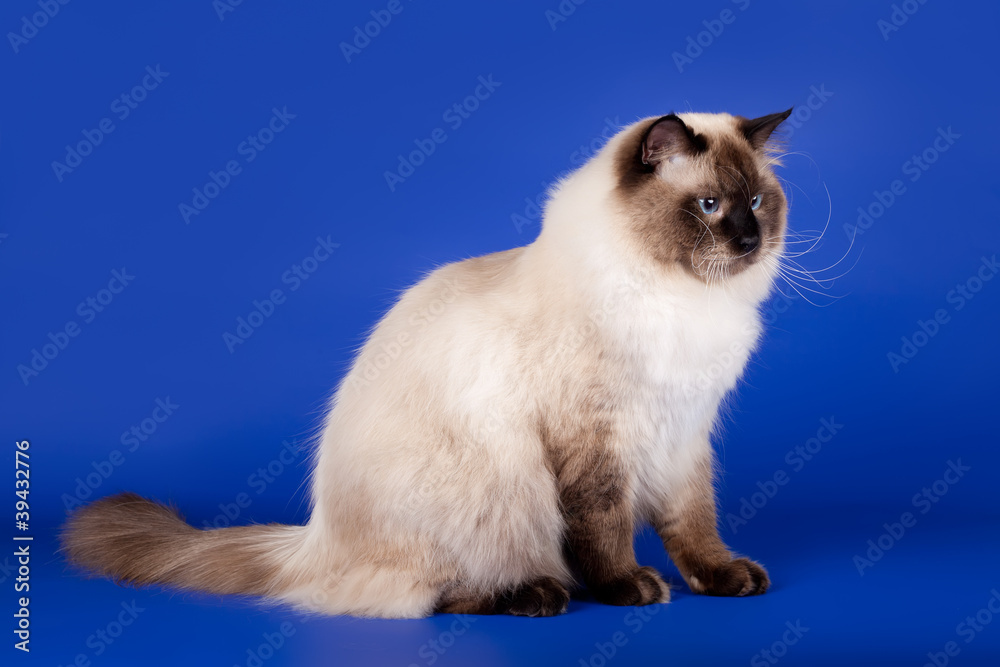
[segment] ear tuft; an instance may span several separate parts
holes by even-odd
[[[642,144],[642,163],[655,168],[663,162],[677,157],[694,155],[704,150],[706,145],[704,138],[695,134],[676,114],[669,114],[658,119],[647,131]]]
[[[765,147],[769,138],[779,125],[791,115],[793,109],[791,108],[783,112],[763,116],[755,119],[742,119],[741,124],[741,128],[746,138],[755,149],[760,150]]]

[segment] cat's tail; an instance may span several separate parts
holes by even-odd
[[[202,530],[189,525],[175,510],[132,493],[121,493],[80,508],[71,514],[61,534],[62,549],[71,563],[93,574],[109,577],[119,583],[138,586],[159,585],[186,590],[222,594],[279,597],[298,583],[283,565],[301,548],[307,526],[269,524]]]

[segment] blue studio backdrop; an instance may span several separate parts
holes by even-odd
[[[4,665],[502,665],[721,664],[996,665],[1000,659],[1000,586],[997,484],[998,264],[997,5],[988,2],[924,0],[812,3],[719,0],[689,3],[548,1],[480,4],[399,0],[286,3],[227,0],[163,3],[9,0],[0,10],[0,257],[2,437],[0,589]],[[316,618],[236,600],[124,588],[74,575],[56,552],[56,532],[69,508],[126,489],[176,504],[197,527],[306,520],[307,443],[354,351],[400,291],[439,264],[532,242],[547,186],[591,156],[617,128],[644,116],[692,109],[759,116],[793,106],[784,168],[795,237],[801,268],[764,309],[767,333],[726,416],[718,443],[720,528],[729,545],[768,566],[774,588],[764,596],[738,600],[692,595],[650,532],[637,536],[639,561],[660,568],[675,585],[670,605],[638,610],[574,600],[565,616],[547,619],[439,616],[415,621]]]

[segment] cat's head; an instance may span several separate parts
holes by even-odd
[[[616,193],[630,227],[628,232],[641,252],[647,253],[654,261],[679,266],[705,282],[713,283],[741,273],[750,267],[776,257],[781,253],[786,225],[787,204],[781,185],[772,170],[776,159],[769,141],[775,129],[791,114],[790,110],[754,119],[721,114],[679,114],[647,119],[629,128],[615,152]]]

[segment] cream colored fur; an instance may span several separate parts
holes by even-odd
[[[709,286],[683,269],[660,266],[637,248],[614,196],[614,151],[626,129],[583,167],[562,181],[551,194],[540,236],[529,246],[441,267],[404,294],[376,328],[336,394],[317,453],[312,481],[313,511],[300,545],[277,554],[283,572],[274,588],[281,600],[324,613],[387,617],[419,617],[431,614],[443,590],[456,582],[487,591],[546,575],[571,582],[562,552],[564,527],[555,481],[546,464],[538,426],[541,414],[568,410],[566,385],[587,386],[595,372],[618,384],[624,407],[617,422],[619,454],[639,478],[634,501],[645,517],[687,491],[687,481],[709,454],[709,437],[725,394],[734,387],[761,332],[757,308],[772,286],[774,262],[760,261],[740,274]],[[681,114],[696,133],[734,132],[734,119],[726,115]],[[663,179],[685,178],[682,164],[663,168]],[[605,352],[598,360],[596,340]]]

